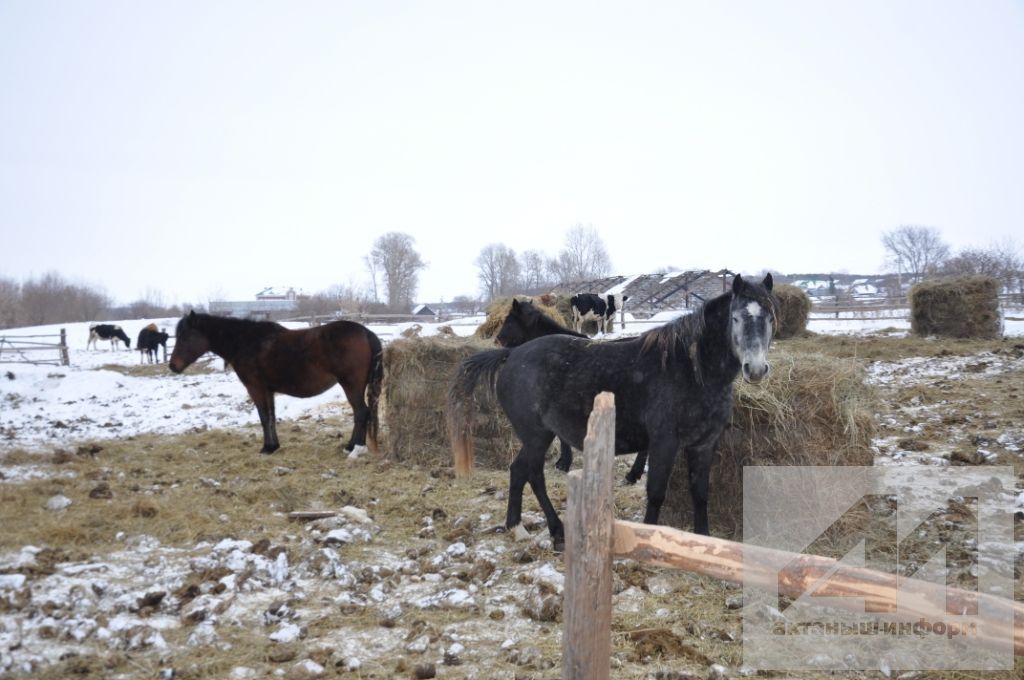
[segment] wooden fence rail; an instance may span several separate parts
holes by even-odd
[[[68,366],[70,362],[66,333],[66,329],[61,328],[59,334],[39,335],[0,335],[0,363],[17,363],[48,364]],[[57,342],[47,342],[47,340],[58,338]],[[41,356],[44,352],[54,356]]]
[[[608,679],[611,630],[611,562],[617,556],[655,565],[671,567],[723,580],[748,585],[795,598],[809,591],[838,598],[830,601],[858,611],[877,613],[894,621],[943,621],[952,602],[958,611],[983,611],[988,618],[978,620],[976,644],[1005,653],[1011,639],[1013,654],[1024,656],[1024,603],[861,568],[848,567],[831,558],[786,552],[692,533],[667,527],[617,520],[613,517],[613,473],[615,418],[614,396],[607,392],[598,395],[588,424],[582,469],[569,473],[568,482],[563,650],[563,678]],[[769,565],[789,565],[777,573]]]

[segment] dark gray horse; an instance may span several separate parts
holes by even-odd
[[[531,340],[549,335],[565,335],[583,338],[590,337],[565,327],[554,320],[538,308],[530,301],[521,301],[513,299],[510,310],[495,338],[498,345],[508,348],[517,347]],[[640,451],[634,461],[633,465],[626,477],[627,483],[634,484],[642,477],[646,464],[646,452]],[[560,456],[554,465],[557,469],[568,472],[572,466],[573,454],[571,446],[560,439]]]
[[[740,373],[749,382],[759,382],[768,372],[767,352],[777,325],[777,304],[771,293],[772,279],[768,274],[761,283],[749,283],[736,275],[731,291],[711,300],[693,313],[631,339],[602,344],[564,335],[550,335],[513,348],[481,352],[464,360],[449,391],[449,426],[457,471],[467,470],[472,459],[472,394],[479,380],[487,378],[522,445],[511,465],[506,528],[520,524],[523,488],[528,481],[542,509],[556,547],[564,542],[564,527],[548,496],[544,475],[544,455],[555,436],[581,449],[594,397],[603,390],[616,394],[616,454],[647,450],[649,459],[645,523],[656,524],[678,451],[685,453],[694,508],[694,531],[709,534],[707,507],[710,469],[714,450],[731,414],[733,381]]]

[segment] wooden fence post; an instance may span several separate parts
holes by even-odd
[[[565,572],[563,648],[563,679],[603,680],[609,677],[612,589],[611,555],[614,514],[613,481],[615,426],[614,394],[604,392],[596,396],[584,445],[583,470],[570,472],[566,519]]]
[[[59,349],[61,364],[65,366],[70,366],[69,353],[65,328],[60,328],[60,344]]]

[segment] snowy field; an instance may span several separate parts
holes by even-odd
[[[527,512],[524,520],[534,535],[516,540],[493,532],[501,511],[504,477],[496,472],[446,517],[441,499],[430,500],[434,511],[401,510],[402,520],[415,528],[403,534],[396,516],[385,515],[386,498],[340,507],[337,516],[289,530],[288,549],[251,540],[281,512],[243,518],[244,534],[186,545],[168,545],[144,533],[117,531],[120,550],[60,562],[46,572],[48,546],[28,544],[0,554],[0,675],[33,675],[50,668],[67,669],[77,656],[85,669],[98,658],[118,665],[119,652],[135,658],[111,678],[178,677],[176,667],[202,669],[181,677],[323,677],[331,672],[356,677],[410,677],[409,668],[393,674],[397,657],[441,669],[440,677],[488,678],[555,677],[561,623],[552,622],[561,605],[563,563],[551,550],[540,514]],[[207,357],[179,376],[158,365],[140,372],[137,351],[86,350],[88,324],[67,324],[71,366],[0,363],[0,457],[21,450],[15,465],[0,464],[0,491],[49,479],[57,490],[70,474],[54,452],[84,442],[124,439],[150,433],[187,433],[255,426],[259,419],[243,387],[218,357]],[[1020,352],[875,361],[867,376],[890,400],[875,447],[878,465],[948,466],[956,450],[977,457],[976,464],[1024,454],[1024,432],[1018,423],[998,423],[999,433],[980,439],[968,415],[946,426],[954,407],[971,412],[972,380],[985,379],[1010,391],[1007,376],[1019,375],[1024,366]],[[708,602],[714,613],[679,639],[705,650],[685,663],[702,677],[743,677],[755,674],[737,659],[737,592],[705,579],[619,564],[613,614],[619,618],[641,613],[646,630],[682,630],[690,623],[678,603]],[[373,464],[364,459],[317,461],[299,456],[257,457],[254,468],[273,466],[270,476],[286,480],[317,464],[313,485],[334,485]],[[276,398],[279,421],[349,415],[340,387],[312,399]],[[891,318],[864,320],[823,318],[810,321],[809,329],[822,334],[906,335],[909,322]],[[670,677],[684,663],[635,659],[620,648],[610,660],[614,677]],[[253,480],[217,471],[197,480],[211,504],[230,494],[245,495]],[[371,327],[386,343],[416,324],[419,335],[431,335],[447,324],[459,335],[471,335],[483,317],[452,324],[410,323]],[[459,490],[415,468],[404,472],[422,496]],[[59,516],[96,501],[55,492],[45,500],[47,511]],[[635,335],[672,319],[673,313],[650,320],[632,321],[608,337]],[[212,675],[194,660],[219,655],[238,661],[228,672]],[[173,333],[176,318],[119,322],[132,339],[151,321]],[[234,648],[240,630],[246,630],[267,645],[251,655]],[[139,498],[158,498],[184,485],[166,481],[137,489]],[[1021,562],[1024,542],[997,546],[1004,562]],[[616,489],[617,502],[642,499],[643,485]],[[4,331],[0,336],[55,334],[58,326]],[[920,400],[917,390],[946,390],[940,402]],[[1024,321],[1007,321],[1006,335],[1024,336]],[[1024,493],[1019,486],[1006,500],[1024,512]],[[112,477],[115,501],[132,481]],[[234,521],[229,515],[238,511],[229,502],[214,523]],[[182,589],[201,578],[194,598]],[[432,615],[447,623],[422,625]]]
[[[70,366],[0,363],[0,452],[13,447],[50,450],[55,446],[80,440],[124,437],[137,433],[172,433],[214,428],[227,428],[254,423],[257,414],[242,385],[231,371],[224,371],[220,359],[209,355],[196,364],[217,369],[203,373],[191,368],[181,375],[156,371],[143,377],[126,375],[117,368],[139,365],[140,353],[123,349],[111,351],[106,341],[100,341],[100,349],[86,349],[89,323],[77,323],[0,331],[0,337],[55,335],[66,328],[69,346]],[[878,333],[901,336],[910,331],[907,319],[840,319],[812,318],[808,330],[826,334],[855,334]],[[299,399],[279,394],[275,402],[279,420],[290,420],[309,415],[340,415],[346,407],[340,387],[313,398]],[[450,326],[457,335],[470,336],[485,318],[474,317],[446,323],[409,323],[370,326],[386,343],[415,325],[423,336],[435,335],[439,326]],[[651,319],[639,321],[628,315],[626,330],[617,327],[607,338],[636,335],[678,317],[679,313],[665,312]],[[148,319],[119,322],[134,343],[139,331],[151,322],[173,334],[177,319]],[[1024,336],[1024,321],[1006,321],[1007,336]],[[288,326],[300,329],[304,325],[292,323]]]

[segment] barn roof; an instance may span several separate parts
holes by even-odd
[[[624,276],[611,276],[593,280],[564,283],[555,288],[554,292],[569,294],[583,293],[614,294],[625,294],[629,299],[625,306],[630,312],[656,312],[662,310],[687,308],[726,291],[733,272],[723,269],[718,271],[694,270]]]

